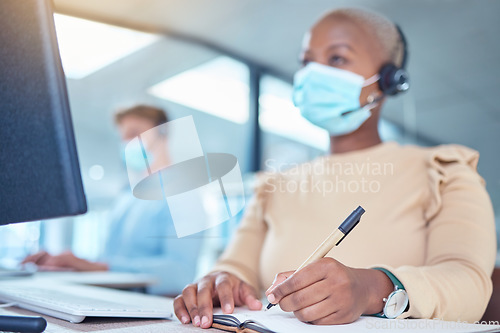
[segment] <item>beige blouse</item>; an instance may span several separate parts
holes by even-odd
[[[427,148],[400,145],[390,142],[362,150],[318,158],[308,163],[292,166],[288,169],[260,175],[255,195],[232,241],[221,257],[213,271],[230,271],[262,292],[270,285],[278,272],[296,269],[333,230],[360,204],[366,211],[360,222],[338,247],[327,254],[348,266],[360,268],[384,267],[390,270],[403,284],[409,295],[410,309],[400,317],[437,318],[448,320],[475,321],[481,318],[492,292],[491,274],[495,263],[496,241],[493,209],[482,179],[476,171],[479,153],[463,146],[449,145]]]

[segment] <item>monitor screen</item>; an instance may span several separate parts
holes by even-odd
[[[53,16],[53,12],[50,0],[0,0],[0,212],[0,225],[4,224],[37,220],[56,217],[80,214],[87,211],[75,142],[65,80],[58,49]]]

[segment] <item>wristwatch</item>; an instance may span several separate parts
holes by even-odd
[[[382,312],[378,314],[375,314],[375,316],[383,318],[393,319],[397,317],[403,313],[407,309],[409,302],[408,295],[401,282],[389,271],[383,268],[375,267],[374,269],[381,271],[387,275],[394,285],[394,291],[389,294],[387,298],[383,298],[384,303],[384,307]]]

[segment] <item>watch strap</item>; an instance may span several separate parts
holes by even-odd
[[[378,267],[374,267],[373,269],[381,271],[386,274],[394,285],[399,289],[405,290],[405,289],[402,283],[388,270],[384,268]]]
[[[379,267],[375,267],[371,269],[373,269],[381,271],[388,276],[388,277],[395,286],[397,290],[405,290],[405,289],[402,283],[398,280],[394,274],[393,274],[388,270],[384,268]],[[373,316],[381,318],[387,318],[384,314],[383,310],[381,313],[376,313],[369,316]]]

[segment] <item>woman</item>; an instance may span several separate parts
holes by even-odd
[[[294,82],[294,100],[304,117],[329,131],[331,136],[331,154],[285,172],[262,176],[254,198],[238,231],[212,273],[185,288],[174,304],[177,317],[183,322],[206,328],[211,326],[213,304],[220,304],[224,313],[231,313],[235,306],[245,305],[254,310],[262,309],[258,296],[267,286],[266,296],[272,304],[278,303],[284,311],[293,311],[297,319],[315,324],[340,324],[353,322],[363,314],[377,314],[388,317],[437,318],[447,320],[478,321],[487,305],[492,289],[490,275],[494,265],[496,250],[493,210],[483,182],[476,170],[479,153],[464,147],[453,145],[425,148],[381,142],[377,126],[385,95],[406,89],[404,75],[400,75],[395,90],[386,89],[382,68],[387,64],[402,66],[405,50],[404,40],[394,24],[377,14],[356,9],[344,9],[331,12],[320,20],[306,37],[303,55],[304,67],[296,74]],[[292,276],[293,272],[321,242],[359,204],[367,210],[359,224],[344,241],[325,258],[314,262]],[[384,300],[396,289],[405,289],[399,294],[410,301],[391,310]]]

